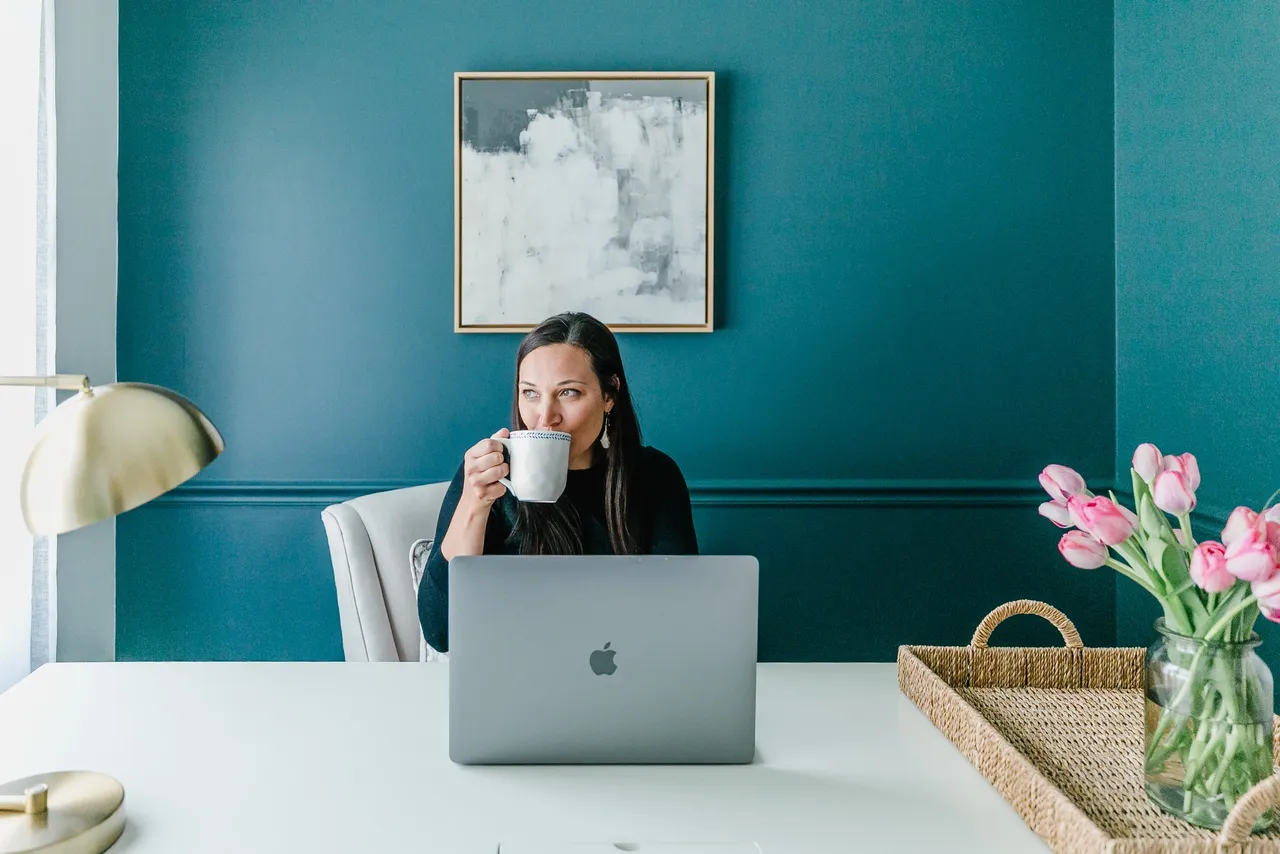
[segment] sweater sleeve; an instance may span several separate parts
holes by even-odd
[[[442,501],[434,540],[418,590],[418,609],[423,636],[427,644],[440,653],[448,651],[448,562],[441,553],[440,547],[461,497],[464,478],[464,469],[461,463]]]
[[[660,451],[650,448],[649,453],[651,458],[648,462],[649,475],[652,479],[649,499],[652,503],[652,532],[650,554],[691,555],[699,554],[688,487],[678,466],[673,459]]]

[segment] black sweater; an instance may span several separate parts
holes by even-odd
[[[669,456],[652,447],[642,447],[640,460],[635,468],[636,490],[630,500],[638,509],[640,548],[645,554],[697,554],[698,549],[687,485],[677,465]],[[460,465],[443,499],[434,542],[418,592],[419,615],[425,639],[430,646],[440,652],[448,651],[448,561],[441,555],[440,548],[462,494],[465,473]],[[598,463],[587,470],[569,470],[565,489],[558,503],[570,503],[583,521],[582,540],[585,554],[613,554],[605,514],[605,465]],[[516,517],[516,500],[509,492],[492,505],[486,527],[483,550],[485,554],[520,554],[520,543],[511,536]]]

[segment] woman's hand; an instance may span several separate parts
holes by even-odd
[[[510,466],[504,461],[503,446],[495,439],[508,437],[511,433],[504,427],[495,433],[492,438],[481,440],[464,454],[464,496],[477,504],[489,505],[506,493],[506,488],[497,479],[508,476]]]
[[[497,481],[508,473],[508,466],[504,461],[502,445],[495,439],[509,437],[509,431],[504,428],[488,439],[483,440],[464,453],[462,492],[445,535],[439,547],[440,554],[448,561],[459,555],[479,555],[484,553],[485,535],[492,503],[506,493],[506,488]]]

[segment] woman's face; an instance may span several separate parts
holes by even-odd
[[[571,434],[570,469],[589,468],[593,460],[593,446],[600,433],[605,415],[613,406],[613,400],[606,400],[587,353],[578,347],[566,344],[549,344],[528,353],[519,366],[518,391],[520,418],[528,429],[566,432]]]

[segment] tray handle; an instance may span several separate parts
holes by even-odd
[[[1239,845],[1248,841],[1254,826],[1261,814],[1270,806],[1276,804],[1280,793],[1280,775],[1274,774],[1256,784],[1237,801],[1224,823],[1217,841],[1220,849],[1234,845]]]
[[[1025,599],[1008,602],[992,611],[981,621],[974,634],[969,646],[979,649],[985,649],[993,630],[1002,622],[1010,616],[1022,614],[1039,616],[1051,622],[1059,631],[1067,647],[1075,649],[1083,648],[1083,643],[1079,634],[1073,623],[1059,610],[1043,602]]]

